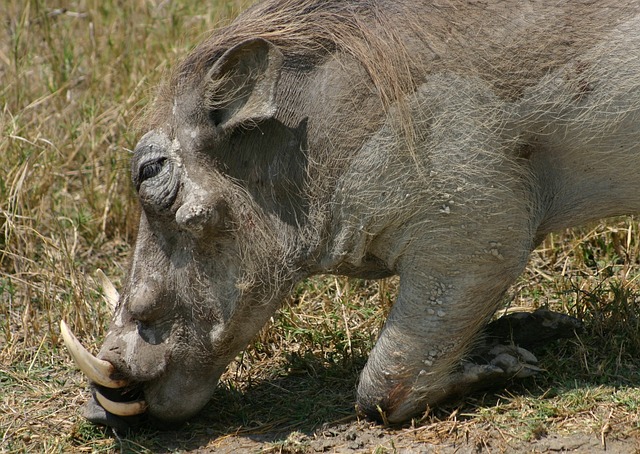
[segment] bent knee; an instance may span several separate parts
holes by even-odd
[[[447,393],[445,389],[420,389],[415,387],[416,382],[415,378],[404,380],[390,380],[386,383],[380,383],[374,384],[367,381],[364,373],[358,386],[357,405],[358,413],[374,421],[385,423],[402,423],[413,417],[422,415],[430,407],[436,405],[446,399]]]

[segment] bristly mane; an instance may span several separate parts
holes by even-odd
[[[473,2],[458,0],[421,1],[391,0],[265,0],[248,9],[229,25],[216,30],[177,66],[143,121],[145,128],[158,126],[180,87],[188,87],[201,81],[209,68],[226,50],[246,40],[259,37],[268,40],[278,47],[285,56],[285,69],[310,70],[333,53],[351,56],[364,68],[386,109],[414,90],[429,72],[448,71],[479,77],[492,85],[499,96],[506,99],[518,99],[527,87],[536,84],[542,76],[576,58],[584,49],[592,46],[625,16],[625,9],[633,10],[633,2],[622,0],[603,0],[596,9],[588,7],[582,15],[580,2],[545,2],[523,3],[516,0],[493,2]]]
[[[309,70],[333,53],[348,54],[357,60],[367,72],[378,92],[384,106],[388,106],[415,88],[412,75],[416,70],[404,47],[403,39],[397,34],[397,24],[391,24],[407,7],[393,2],[369,0],[360,1],[320,0],[268,0],[257,4],[247,10],[228,26],[216,30],[200,44],[176,67],[167,84],[157,96],[155,109],[148,112],[144,127],[157,126],[158,118],[153,118],[163,110],[161,105],[171,102],[178,88],[197,84],[217,59],[228,49],[246,40],[259,37],[270,41],[282,51],[285,57],[285,68],[302,70]]]

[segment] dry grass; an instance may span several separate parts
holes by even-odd
[[[328,277],[302,283],[289,303],[229,370],[210,407],[179,431],[164,433],[145,431],[123,438],[84,422],[78,412],[88,397],[84,381],[60,347],[58,321],[64,317],[89,345],[98,345],[109,316],[91,274],[100,267],[118,283],[122,278],[136,227],[137,206],[129,184],[128,151],[137,141],[133,123],[168,65],[190,48],[205,31],[237,10],[242,2],[173,2],[156,1],[114,2],[65,2],[64,9],[53,9],[41,1],[6,0],[0,12],[0,106],[0,452],[83,452],[189,450],[205,444],[218,447],[235,434],[264,435],[275,444],[263,444],[260,449],[294,451],[306,449],[297,434],[312,432],[326,423],[352,421],[355,381],[395,292],[395,281],[365,282]],[[630,218],[549,237],[533,256],[530,267],[514,289],[512,306],[548,306],[585,319],[588,329],[581,337],[561,342],[538,354],[549,373],[499,395],[475,396],[458,405],[437,410],[407,428],[385,432],[393,439],[380,449],[394,450],[393,440],[439,443],[460,437],[480,440],[491,430],[509,440],[531,440],[549,433],[579,432],[639,438],[640,377],[639,246],[638,221]]]

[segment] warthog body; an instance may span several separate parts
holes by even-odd
[[[271,0],[251,8],[229,26],[215,32],[178,66],[147,116],[147,131],[132,156],[132,177],[141,202],[141,221],[129,276],[99,356],[110,368],[125,399],[131,387],[143,395],[149,415],[162,420],[183,420],[205,406],[222,371],[261,328],[298,280],[322,272],[369,278],[400,275],[400,292],[358,383],[358,407],[368,415],[385,414],[389,421],[403,421],[474,382],[460,365],[505,292],[523,270],[531,251],[547,233],[603,217],[640,212],[640,2],[619,0],[557,2],[545,1]],[[112,417],[107,413],[90,417],[102,422]]]

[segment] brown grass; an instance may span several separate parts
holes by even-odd
[[[60,345],[58,321],[66,319],[88,345],[98,345],[109,316],[92,273],[99,267],[120,284],[136,230],[137,204],[129,184],[128,153],[137,140],[132,125],[168,66],[197,42],[206,31],[236,12],[243,2],[214,2],[214,9],[200,2],[67,2],[66,9],[53,9],[40,0],[26,2],[7,0],[0,11],[0,170],[0,452],[86,452],[188,450],[201,446],[220,447],[252,434],[267,437],[256,449],[296,452],[309,446],[299,438],[322,432],[327,425],[348,423],[362,431],[385,434],[379,445],[364,446],[363,450],[384,452],[404,443],[439,443],[474,439],[480,447],[500,436],[512,443],[556,433],[584,432],[597,437],[640,438],[640,393],[639,240],[637,219],[629,218],[552,236],[534,253],[529,267],[512,292],[511,306],[551,307],[585,319],[587,330],[581,337],[561,342],[537,354],[548,373],[500,394],[476,395],[460,403],[434,411],[405,429],[377,428],[353,419],[354,384],[395,292],[395,281],[370,282],[324,277],[302,282],[288,304],[228,370],[211,405],[197,418],[179,430],[162,433],[145,430],[129,437],[89,425],[80,416],[80,407],[88,398],[86,384]]]

